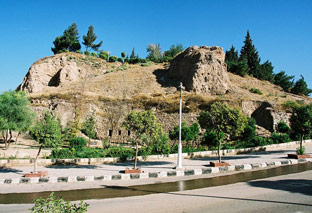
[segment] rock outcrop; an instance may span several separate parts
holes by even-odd
[[[192,91],[197,93],[201,93],[209,95],[213,95],[224,94],[228,93],[231,89],[230,81],[228,76],[225,61],[225,55],[223,50],[221,47],[213,46],[215,47],[202,46],[198,48],[197,46],[193,46],[188,48],[172,60],[169,70],[169,77],[174,78],[182,82],[185,87],[187,91]]]
[[[79,61],[71,60],[73,59],[65,54],[60,54],[50,57],[44,58],[40,60],[35,63],[29,68],[28,72],[23,81],[16,89],[25,91],[29,93],[33,93],[42,92],[43,89],[50,87],[58,87],[64,84],[72,82],[82,78],[86,76],[88,69],[83,63],[79,64]]]

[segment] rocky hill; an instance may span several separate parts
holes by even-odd
[[[27,92],[31,100],[33,109],[39,114],[48,109],[59,117],[63,125],[77,117],[82,121],[89,113],[94,112],[97,116],[98,132],[101,137],[106,137],[112,130],[118,140],[123,140],[123,137],[127,137],[128,132],[120,127],[123,117],[133,109],[150,109],[154,111],[166,130],[170,129],[178,123],[179,94],[177,90],[180,80],[187,89],[183,94],[183,119],[190,123],[195,121],[199,111],[204,109],[212,102],[218,100],[227,103],[231,106],[240,108],[246,115],[254,117],[257,121],[257,125],[271,132],[279,121],[288,119],[287,108],[284,104],[288,101],[309,103],[312,99],[283,92],[281,88],[268,82],[259,80],[248,76],[244,78],[227,72],[224,57],[223,49],[219,47],[195,46],[187,49],[176,57],[170,64],[142,64],[132,65],[119,63],[108,63],[99,58],[73,53],[63,53],[41,59],[33,64],[18,89]],[[261,90],[262,94],[256,94],[249,91],[253,88]]]

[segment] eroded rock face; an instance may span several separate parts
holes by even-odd
[[[172,60],[169,70],[169,77],[174,78],[182,82],[185,87],[187,91],[193,91],[197,93],[202,93],[210,95],[223,94],[227,93],[231,90],[231,86],[229,78],[227,72],[226,65],[224,61],[225,57],[225,53],[221,47],[213,46],[215,47],[202,46],[200,47],[194,46],[188,48]]]
[[[86,73],[86,69],[81,69],[81,66],[78,66],[76,62],[68,59],[67,55],[62,54],[40,60],[40,62],[34,63],[30,68],[22,83],[21,83],[17,89],[25,91],[31,93],[41,92],[44,88],[49,87],[57,87],[65,83],[71,82],[83,77]]]

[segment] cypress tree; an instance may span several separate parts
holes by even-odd
[[[97,37],[94,32],[94,27],[91,25],[90,25],[86,36],[85,34],[83,37],[83,42],[81,43],[86,46],[86,50],[87,52],[89,48],[94,49],[92,50],[98,51],[98,50],[101,46],[102,45],[102,41],[101,40],[98,44],[94,44],[94,43],[97,38]]]
[[[255,47],[252,42],[252,40],[250,36],[249,29],[245,38],[244,45],[241,50],[240,54],[240,58],[241,60],[246,59],[247,61],[248,69],[249,67],[248,74],[249,74],[256,77],[255,74],[257,75],[258,71],[259,73],[260,59],[258,53]]]
[[[239,58],[238,53],[238,51],[234,49],[236,48],[232,45],[231,49],[228,51],[226,51],[225,56],[225,62],[228,63],[234,62],[238,62]]]
[[[133,47],[130,57],[130,59],[134,59],[135,57],[135,52]]]

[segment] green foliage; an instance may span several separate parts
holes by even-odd
[[[282,87],[285,92],[290,92],[294,84],[294,76],[289,76],[284,72],[286,71],[282,71],[274,75],[273,82],[275,84]]]
[[[202,144],[208,146],[210,148],[214,148],[218,146],[218,137],[216,133],[217,132],[211,131],[206,131],[202,139],[201,145]],[[223,133],[223,139],[225,135]]]
[[[310,134],[312,129],[312,105],[305,105],[298,107],[294,108],[292,114],[290,118],[290,125],[292,130],[303,136],[306,135]]]
[[[272,140],[274,144],[276,144],[290,142],[291,140],[288,134],[282,134],[272,133],[271,137],[270,137]]]
[[[260,66],[260,59],[258,55],[258,52],[252,42],[252,40],[250,36],[249,29],[245,38],[244,45],[241,50],[240,55],[240,59],[245,60],[247,60],[247,62],[249,69],[248,74],[256,77],[257,74]]]
[[[193,141],[197,140],[200,129],[199,125],[197,122],[191,125],[192,126],[187,126],[185,122],[182,122],[181,135],[181,140],[186,142]],[[177,140],[179,137],[179,126],[175,126],[174,129],[169,132],[169,136],[171,140]]]
[[[0,95],[0,129],[5,143],[5,147],[8,148],[10,139],[11,139],[12,135],[9,136],[8,133],[11,133],[11,131],[24,131],[28,130],[32,123],[33,119],[35,115],[29,107],[30,103],[24,92],[18,91],[20,92],[8,91],[10,92],[5,92]]]
[[[219,142],[218,145],[218,151],[219,161],[221,161],[221,157],[220,152],[221,146],[223,139],[222,134],[228,135],[231,137],[237,137],[243,132],[245,127],[247,123],[247,118],[241,114],[240,110],[230,108],[225,104],[218,102],[216,102],[209,106],[208,111],[202,111],[199,116],[198,119],[200,126],[208,131],[212,131],[216,133]]]
[[[299,155],[304,155],[305,153],[305,147],[302,146],[302,147],[296,149],[296,154]]]
[[[96,57],[97,57],[97,54],[93,52],[92,51],[91,56]]]
[[[133,48],[131,53],[130,58],[131,59],[135,58],[135,49]]]
[[[115,56],[110,56],[109,58],[109,62],[116,62],[118,58]]]
[[[78,204],[72,204],[71,202],[67,201],[66,201],[62,198],[57,198],[55,197],[53,191],[49,196],[49,197],[45,199],[43,198],[39,198],[34,201],[35,206],[30,209],[31,212],[38,213],[48,213],[52,212],[57,213],[65,212],[78,213],[83,213],[87,212],[88,204],[82,201],[77,205]]]
[[[108,52],[104,51],[102,51],[99,53],[99,57],[105,60],[109,59],[108,58]]]
[[[225,56],[225,61],[228,65],[228,63],[238,62],[239,60],[238,51],[234,49],[236,48],[232,45],[231,49],[228,51],[226,51]]]
[[[88,56],[90,56],[90,52],[89,51],[85,51],[84,54]]]
[[[202,128],[216,132],[219,138],[220,138],[218,134],[222,132],[229,135],[234,136],[239,136],[239,134],[243,132],[247,122],[247,118],[241,114],[241,112],[237,109],[233,109],[229,108],[226,104],[223,104],[219,102],[216,102],[209,106],[209,107],[207,111],[202,111],[199,116],[198,119],[199,123],[201,127]]]
[[[278,123],[277,128],[276,127],[277,132],[282,133],[288,133],[290,129],[290,127],[283,121],[282,121]]]
[[[162,55],[160,44],[149,44],[147,48],[147,52],[148,54],[147,58],[152,59],[157,59],[161,58],[163,54]]]
[[[294,86],[291,90],[292,93],[300,95],[304,95],[308,96],[311,92],[312,94],[312,90],[307,87],[307,83],[305,81],[303,76],[302,75],[300,80],[299,78],[299,80],[295,82]]]
[[[126,116],[125,120],[122,125],[125,129],[129,130],[134,133],[134,137],[133,140],[136,146],[136,152],[135,159],[134,168],[136,168],[137,157],[138,151],[138,145],[144,146],[148,145],[151,146],[154,141],[153,139],[162,133],[161,125],[160,124],[156,122],[156,116],[151,112],[153,111],[142,111],[144,112],[136,111],[132,111]]]
[[[97,138],[96,123],[95,117],[94,113],[91,113],[82,124],[81,132],[85,134],[87,136],[92,139],[96,139]]]
[[[164,56],[169,58],[173,58],[185,49],[183,48],[182,44],[178,44],[176,45],[172,45],[169,50],[168,50],[164,52]]]
[[[82,44],[85,45],[86,49],[87,52],[89,48],[90,48],[95,51],[99,51],[98,50],[101,46],[102,45],[102,41],[101,40],[98,44],[94,44],[94,43],[97,38],[97,37],[94,32],[94,27],[91,25],[90,25],[88,30],[87,35],[85,35],[83,36],[83,40]]]
[[[87,140],[85,138],[79,137],[73,137],[75,138],[71,138],[69,141],[70,147],[76,149],[76,150],[80,150],[87,145]]]
[[[53,52],[55,54],[67,51],[75,52],[81,49],[81,46],[79,40],[79,36],[78,29],[76,23],[73,23],[72,25],[67,28],[64,32],[62,36],[57,36],[53,43],[55,45],[51,49]]]
[[[247,125],[246,125],[242,134],[242,140],[248,142],[250,141],[255,137],[256,133],[256,122],[254,118],[250,118],[249,116],[248,120]]]
[[[286,109],[290,109],[291,110],[300,106],[299,104],[293,101],[288,101],[290,100],[286,101],[286,102],[282,104],[284,108],[285,107]]]
[[[272,82],[273,82],[273,70],[274,68],[271,62],[267,60],[267,61],[260,65],[260,68],[256,70],[256,72],[252,75],[255,77],[261,80],[266,80]]]
[[[249,90],[252,94],[253,93],[261,95],[263,94],[262,91],[257,88],[252,88]]]
[[[238,60],[236,61],[228,61],[227,64],[227,70],[230,72],[243,77],[248,74],[248,69],[247,60]]]
[[[125,52],[121,52],[121,58],[125,58],[126,54]]]
[[[36,140],[40,144],[42,148],[56,148],[60,147],[63,141],[62,134],[62,129],[59,121],[56,117],[51,115],[50,113],[46,111],[43,116],[43,118],[36,123],[30,130],[30,134],[34,140]]]

